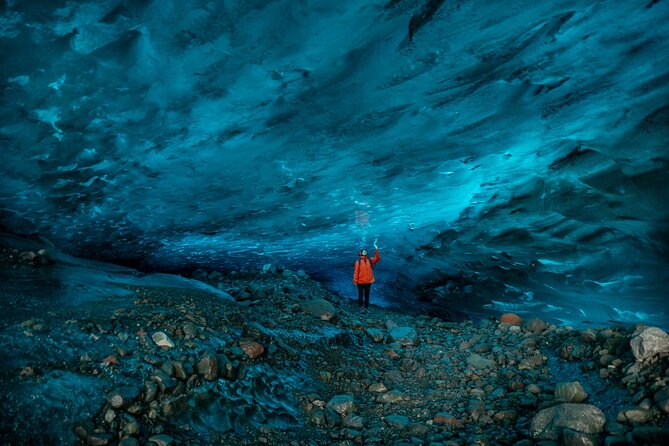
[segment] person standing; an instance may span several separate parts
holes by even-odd
[[[375,256],[369,260],[366,249],[359,250],[359,258],[355,263],[353,279],[354,284],[357,285],[358,291],[358,304],[362,307],[364,297],[364,307],[368,309],[371,288],[371,284],[375,281],[373,273],[373,266],[380,260],[380,256],[375,239],[374,245],[375,251]]]

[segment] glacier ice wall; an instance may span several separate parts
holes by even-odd
[[[435,304],[471,310],[486,308],[554,312],[566,320],[667,320],[666,290],[669,283],[669,150],[669,3],[660,1],[616,2],[589,0],[533,2],[402,0],[339,2],[326,1],[14,1],[0,1],[0,132],[1,154],[0,210],[2,229],[14,233],[40,233],[71,254],[166,271],[205,265],[221,268],[277,262],[306,269],[345,293],[350,293],[350,270],[358,248],[379,237],[383,258],[377,269],[378,294],[410,303],[416,295]]]

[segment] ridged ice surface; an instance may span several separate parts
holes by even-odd
[[[351,294],[351,267],[358,249],[378,237],[382,255],[372,299],[413,303],[416,295],[451,309],[544,312],[567,322],[609,320],[667,322],[669,236],[669,2],[616,2],[585,0],[538,2],[407,0],[334,2],[330,1],[143,1],[7,1],[0,3],[0,178],[1,224],[10,232],[42,234],[68,253],[157,270],[178,270],[199,265],[227,268],[276,262],[307,269],[345,294]]]

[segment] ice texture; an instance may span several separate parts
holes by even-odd
[[[372,303],[413,305],[417,298],[454,311],[504,311],[551,314],[565,323],[588,321],[668,322],[669,260],[669,2],[537,1],[306,1],[59,1],[5,1],[0,4],[0,224],[7,233],[40,234],[68,253],[155,271],[181,271],[203,265],[215,269],[255,267],[272,262],[305,269],[345,295],[353,295],[350,272],[358,250],[378,237],[382,258],[376,269]]]

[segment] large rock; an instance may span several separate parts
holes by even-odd
[[[407,398],[406,394],[398,390],[392,390],[386,393],[382,393],[378,396],[377,400],[384,403],[388,403],[392,404],[406,400]]]
[[[485,358],[473,352],[466,360],[468,366],[477,369],[483,369],[494,368],[496,365],[495,361],[490,359]]]
[[[311,314],[318,317],[322,320],[329,321],[335,318],[337,313],[335,308],[333,304],[328,301],[324,299],[316,299],[302,302],[302,310],[307,313]]]
[[[259,356],[263,354],[265,350],[263,346],[259,343],[255,341],[245,340],[239,343],[240,348],[241,348],[249,359],[254,359]]]
[[[565,429],[569,429],[586,434],[597,434],[602,432],[606,422],[606,418],[601,410],[595,406],[586,404],[563,403],[558,405],[543,409],[536,414],[531,421],[530,428],[530,433],[534,438],[542,440],[552,440],[557,441]]]
[[[174,443],[174,439],[168,435],[164,434],[159,434],[161,435],[156,435],[149,438],[149,443],[150,445],[161,446],[168,446],[173,444]]]
[[[636,426],[632,432],[632,438],[636,443],[634,444],[647,445],[665,445],[669,444],[669,429],[653,426]]]
[[[365,331],[368,336],[374,340],[374,342],[379,343],[383,342],[384,338],[384,335],[382,331],[376,328],[367,328]]]
[[[389,336],[392,342],[397,342],[403,345],[418,346],[420,342],[418,335],[415,329],[411,327],[394,327],[389,332]]]
[[[601,444],[598,434],[588,434],[581,432],[576,431],[569,429],[565,429],[562,434],[561,444],[564,446],[598,446]]]
[[[662,353],[669,353],[669,335],[659,328],[655,327],[647,328],[630,340],[630,344],[633,353],[637,360],[642,361]]]
[[[353,397],[349,395],[337,395],[330,399],[327,404],[326,407],[332,410],[342,416],[346,416],[349,412],[355,412],[357,408]]]
[[[217,355],[213,352],[207,351],[201,357],[197,364],[197,368],[198,374],[202,375],[207,381],[211,381],[215,380],[218,376],[219,367],[219,363]]]
[[[617,420],[619,423],[623,423],[627,422],[635,425],[638,424],[643,424],[652,421],[654,415],[652,411],[648,409],[643,409],[643,408],[634,406],[625,408],[620,411],[617,416]]]
[[[166,333],[162,332],[155,332],[152,336],[153,341],[159,346],[164,347],[171,348],[175,347],[175,346],[174,342],[170,339]]]
[[[660,390],[654,395],[654,400],[657,406],[666,413],[669,413],[669,387],[665,387]]]
[[[541,319],[534,317],[525,321],[523,324],[523,328],[527,331],[534,333],[540,333],[544,331],[548,328],[548,324]]]
[[[514,326],[519,326],[521,325],[523,321],[521,317],[514,313],[505,313],[507,314],[503,314],[500,318],[500,323],[505,323]]]
[[[385,416],[384,420],[386,424],[390,427],[401,430],[406,429],[410,421],[408,417],[401,415],[395,414]]]
[[[439,425],[443,425],[453,427],[457,427],[461,425],[462,421],[457,418],[449,413],[441,412],[436,414],[433,418],[433,424]]]
[[[558,383],[555,390],[555,398],[558,400],[570,403],[578,403],[584,401],[589,396],[582,386],[577,380],[573,382],[568,382]]]

